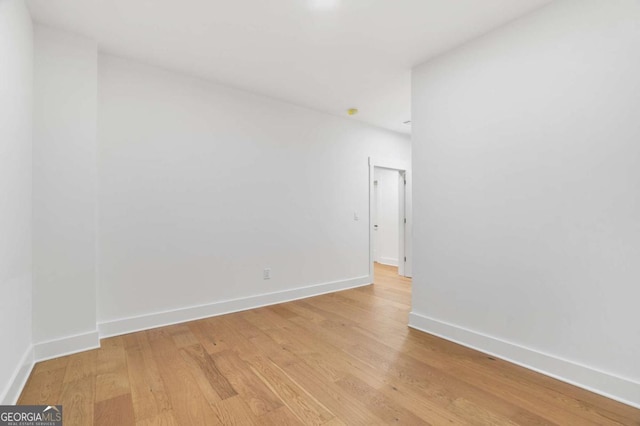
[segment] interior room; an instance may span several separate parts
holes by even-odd
[[[280,1],[0,0],[0,342],[0,422],[24,409],[60,416],[64,425],[371,425],[375,424],[640,425],[640,87],[640,3],[636,0],[286,0]]]

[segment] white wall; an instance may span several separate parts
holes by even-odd
[[[411,145],[406,137],[336,117],[103,54],[99,58],[99,255],[98,317],[103,335],[206,315],[368,282],[369,243],[368,222],[368,156],[395,158],[408,163]],[[261,279],[265,267],[272,269],[272,279]],[[154,314],[186,308],[181,314]],[[230,301],[241,298],[250,302]],[[361,219],[354,222],[354,213]]]
[[[31,185],[33,40],[31,19],[24,3],[17,0],[0,0],[0,343],[0,404],[13,404],[29,372],[31,360],[31,325],[32,307],[31,292],[32,278],[31,233]]]
[[[555,2],[538,12],[413,70],[414,249],[415,263],[412,325],[496,354],[640,406],[640,261],[640,54],[640,2],[631,0],[575,0]]]
[[[398,185],[400,176],[398,171],[394,170],[376,167],[374,171],[374,178],[377,182],[377,197],[376,201],[377,217],[377,223],[378,227],[374,235],[376,248],[376,261],[383,264],[398,266],[399,244],[399,189]]]
[[[69,351],[80,350],[98,344],[96,328],[96,182],[97,162],[96,158],[97,70],[97,47],[94,41],[65,32],[38,25],[35,28],[35,97],[33,164],[34,254],[34,337],[37,358],[45,358]]]

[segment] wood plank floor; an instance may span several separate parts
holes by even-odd
[[[63,404],[64,426],[79,425],[325,425],[426,424],[518,425],[640,425],[640,411],[578,388],[407,327],[410,298],[410,280],[398,277],[395,268],[376,265],[375,285],[274,306],[104,339],[101,348],[36,364],[20,399],[19,404]]]

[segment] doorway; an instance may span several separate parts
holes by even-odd
[[[408,174],[406,168],[386,162],[382,163],[375,163],[370,159],[370,270],[370,275],[373,282],[374,270],[380,270],[380,267],[374,269],[374,264],[382,265],[385,269],[397,271],[397,275],[411,277],[409,248],[410,244],[410,223],[409,219],[410,209],[406,206],[411,203],[408,189]]]
[[[399,183],[404,181],[404,173],[398,170],[374,167],[374,196],[372,218],[374,230],[373,235],[373,242],[374,262],[389,266],[399,267],[400,251],[400,237],[404,230],[404,227],[400,220],[401,215],[404,218],[399,198],[400,190]]]

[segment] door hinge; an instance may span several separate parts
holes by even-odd
[[[405,255],[404,260],[405,263],[407,259]]]
[[[407,223],[407,219],[405,217],[404,219],[404,223],[406,224]]]

